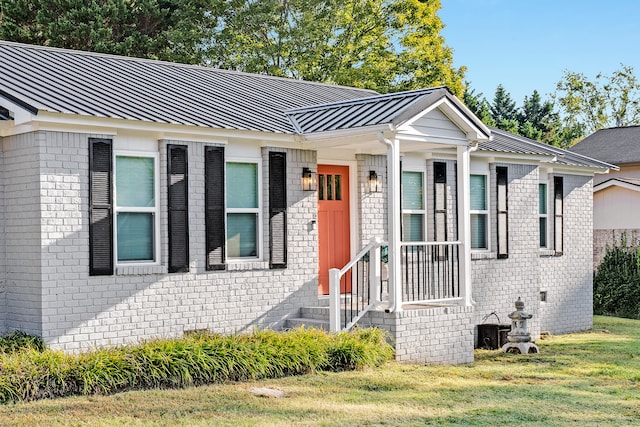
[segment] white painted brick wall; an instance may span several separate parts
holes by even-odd
[[[6,314],[7,310],[6,299],[6,288],[5,284],[6,280],[6,274],[5,229],[5,218],[4,185],[3,186],[4,178],[3,170],[5,170],[4,163],[4,138],[0,137],[0,237],[0,303],[0,334],[6,333]]]
[[[434,364],[461,364],[472,363],[474,359],[474,340],[473,307],[436,307],[434,308],[414,309],[401,312],[390,313],[380,312],[369,312],[359,324],[366,326],[375,326],[389,331],[393,338],[397,361],[409,363]]]
[[[6,327],[41,334],[52,347],[71,351],[109,344],[122,344],[157,335],[178,336],[185,330],[207,328],[228,334],[257,327],[279,327],[301,307],[317,302],[317,230],[313,224],[317,214],[317,194],[301,190],[300,172],[306,166],[316,169],[315,152],[286,149],[288,159],[288,269],[268,270],[268,261],[229,265],[229,271],[205,272],[204,197],[204,144],[194,142],[160,141],[162,265],[167,263],[166,174],[166,143],[181,143],[189,146],[189,172],[190,272],[166,275],[166,267],[121,269],[116,276],[88,277],[88,137],[93,135],[53,132],[39,132],[2,139],[2,178],[3,204],[0,209],[5,238],[7,267],[5,271]],[[460,308],[461,312],[429,312],[379,321],[395,333],[401,361],[410,353],[414,359],[434,363],[467,363],[470,329],[492,311],[496,310],[504,323],[518,296],[534,316],[530,325],[535,338],[541,329],[559,333],[591,327],[591,260],[592,254],[591,177],[565,176],[565,254],[560,257],[540,257],[538,242],[538,172],[534,166],[509,165],[509,259],[497,260],[493,255],[472,261],[475,308]],[[372,236],[383,232],[386,224],[386,161],[384,156],[358,155],[358,188],[368,188],[368,170],[376,170],[383,184],[381,193],[362,192],[359,202],[361,221],[360,239],[363,244]],[[451,239],[455,239],[455,187],[454,162],[447,163]],[[263,148],[264,217],[264,253],[268,253],[267,148]],[[495,198],[491,197],[492,245],[495,249]],[[541,308],[538,299],[540,290],[548,291],[548,302]],[[495,195],[495,165],[491,166],[491,194]],[[427,178],[432,181],[432,162],[427,162]],[[451,352],[460,348],[460,356]],[[422,326],[409,326],[411,321]]]
[[[42,299],[42,320],[34,319],[32,329],[25,328],[23,323],[13,322],[18,327],[36,332],[41,323],[43,339],[52,347],[72,351],[105,345],[127,343],[154,336],[179,336],[186,330],[207,328],[222,333],[242,332],[257,327],[281,327],[288,316],[295,315],[301,306],[314,304],[317,300],[317,231],[312,225],[317,210],[316,192],[302,192],[299,177],[303,166],[315,168],[316,158],[313,151],[286,150],[288,163],[288,269],[270,271],[267,261],[229,265],[229,271],[205,272],[204,193],[204,144],[193,142],[159,141],[161,185],[161,259],[164,267],[167,261],[166,176],[166,143],[186,144],[189,148],[189,179],[190,273],[166,274],[166,267],[120,269],[117,275],[88,277],[88,135],[46,132],[32,149],[42,151],[42,158],[24,153],[34,164],[33,168],[15,168],[41,171],[41,181],[36,173],[25,182],[33,186],[32,197],[21,196],[20,203],[43,201],[41,206],[32,206],[32,210],[39,213],[31,222],[36,230],[42,229],[43,244],[33,250],[33,258],[24,268],[33,268],[38,265],[34,258],[42,258],[42,273],[33,273],[33,316],[37,317],[39,304]],[[268,193],[266,189],[269,165],[264,162],[264,234],[268,235]],[[20,278],[15,287],[25,289],[25,280]],[[268,255],[268,238],[262,250]],[[21,294],[21,301],[29,300]],[[17,144],[24,150],[26,144]]]
[[[564,254],[558,257],[541,257],[540,262],[540,291],[547,291],[547,302],[541,304],[542,318],[541,330],[557,334],[592,329],[593,303],[593,278],[592,274],[593,250],[592,178],[583,176],[563,175],[564,179]]]
[[[40,237],[42,213],[40,209],[40,163],[47,160],[43,145],[44,135],[41,131],[15,136],[5,137],[2,142],[3,160],[2,177],[4,213],[3,211],[4,244],[6,252],[5,286],[6,314],[5,326],[7,330],[21,330],[35,334],[41,334],[41,294],[40,290],[41,266],[41,246]]]
[[[498,164],[490,164],[490,204],[491,254],[487,257],[472,256],[472,262],[473,298],[475,302],[474,324],[482,324],[484,317],[495,311],[500,319],[501,323],[510,324],[509,314],[515,310],[515,301],[520,297],[525,304],[525,310],[534,316],[529,322],[530,330],[536,339],[540,331],[539,285],[540,277],[539,268],[540,252],[539,248],[538,191],[539,178],[538,170],[534,165]],[[496,194],[497,190],[495,170],[496,166],[508,166],[508,240],[509,254],[507,259],[497,259]],[[491,316],[485,322],[496,323],[495,317]]]
[[[366,245],[373,237],[379,237],[385,241],[388,239],[387,230],[388,217],[387,208],[387,202],[388,194],[386,156],[381,155],[377,156],[364,154],[356,154],[357,164],[358,212],[357,212],[360,224],[360,237],[361,247]],[[374,170],[377,174],[379,183],[379,192],[370,192],[369,179],[369,172]]]

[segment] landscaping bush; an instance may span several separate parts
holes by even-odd
[[[624,235],[621,243],[607,249],[604,259],[598,267],[594,275],[594,314],[640,319],[640,247],[627,247]]]
[[[45,347],[43,340],[39,337],[26,334],[24,332],[16,331],[2,337],[0,337],[0,353],[11,353],[29,348],[39,351],[43,351]]]
[[[0,354],[0,402],[23,401],[72,395],[108,394],[129,389],[154,388],[177,388],[203,384],[279,377],[307,373],[316,370],[332,370],[359,369],[383,363],[393,357],[393,350],[387,342],[387,333],[377,329],[364,329],[346,333],[330,334],[314,329],[299,328],[286,332],[264,330],[245,335],[225,336],[209,333],[194,333],[179,339],[159,339],[146,341],[140,344],[102,349],[75,355],[27,346],[22,350]]]

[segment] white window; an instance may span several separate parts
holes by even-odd
[[[471,235],[471,249],[489,249],[488,240],[489,234],[488,219],[489,215],[488,198],[488,180],[486,174],[472,174],[470,177],[470,205]]]
[[[424,173],[417,171],[402,171],[402,241],[425,241],[425,214]]]
[[[115,155],[115,255],[117,264],[134,263],[157,263],[159,259],[159,208],[157,154],[141,153],[121,153]]]
[[[226,163],[226,227],[227,259],[261,258],[260,249],[261,223],[261,201],[259,180],[260,172],[259,162],[237,162],[231,161]]]
[[[539,244],[540,248],[548,248],[548,218],[547,187],[548,189],[547,183],[540,183],[539,186]]]

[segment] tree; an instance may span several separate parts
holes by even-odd
[[[496,88],[495,97],[491,105],[481,93],[477,94],[469,82],[465,82],[466,87],[462,99],[469,109],[486,124],[516,134],[545,143],[567,149],[583,132],[581,126],[567,126],[563,124],[553,102],[547,100],[543,101],[538,91],[534,90],[531,96],[525,96],[522,106],[518,108],[505,88],[501,84]]]
[[[554,104],[548,100],[543,102],[540,95],[537,90],[534,90],[531,96],[525,96],[523,104],[517,113],[517,118],[519,125],[519,134],[532,139],[542,141],[554,145],[562,145],[561,137],[563,134],[561,130],[562,126],[560,122],[558,113],[554,111]]]
[[[437,14],[440,7],[440,0],[100,0],[9,0],[3,2],[3,14],[0,18],[0,38],[28,43],[192,63],[200,63],[222,68],[374,89],[383,92],[412,89],[445,84],[458,96],[462,96],[465,67],[454,68],[452,54],[440,32],[444,26]]]
[[[565,70],[561,81],[557,82],[555,98],[557,100],[568,126],[582,130],[582,136],[606,127],[619,126],[627,126],[640,123],[640,84],[635,75],[632,67],[621,64],[621,69],[615,71],[609,76],[600,73],[596,75],[595,81],[590,81],[584,74]]]
[[[489,126],[495,126],[496,124],[491,115],[491,106],[483,95],[482,93],[475,93],[475,90],[471,88],[470,82],[465,82],[465,89],[462,100],[465,105],[485,124]]]
[[[491,115],[498,128],[517,134],[518,132],[517,111],[515,105],[515,101],[513,101],[510,95],[500,83],[496,89],[493,101],[491,105]]]
[[[383,92],[412,89],[425,86],[446,85],[458,96],[462,96],[465,67],[453,68],[452,52],[445,44],[440,32],[443,25],[436,13],[440,7],[440,1],[401,0],[390,1],[378,0],[233,0],[228,2],[217,31],[213,36],[209,48],[209,64],[218,67],[367,88]]]
[[[203,42],[209,38],[210,31],[215,24],[218,10],[210,8],[208,0],[192,0],[184,2],[179,0],[96,0],[92,1],[76,0],[14,0],[2,2],[2,14],[0,18],[0,38],[5,40],[58,47],[190,63],[202,63]]]

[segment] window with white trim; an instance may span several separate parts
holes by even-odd
[[[482,249],[489,250],[489,245],[488,240],[489,236],[488,221],[489,214],[488,199],[488,180],[486,174],[472,174],[470,177],[470,210],[471,230],[471,249]]]
[[[136,263],[157,263],[159,259],[159,221],[158,158],[157,153],[115,153],[115,258],[117,264]]]
[[[402,240],[406,242],[413,241],[425,241],[425,214],[424,173],[417,171],[402,171]]]
[[[259,181],[260,171],[259,162],[240,162],[228,161],[226,165],[226,251],[227,259],[237,259],[260,258],[261,214],[261,202]]]
[[[539,183],[539,244],[540,248],[548,248],[548,187],[547,183]]]

